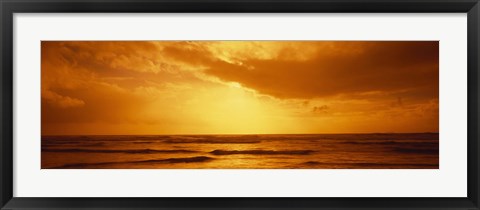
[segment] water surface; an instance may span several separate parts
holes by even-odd
[[[299,135],[293,134],[283,135],[100,135],[78,136],[42,136],[42,155],[41,164],[43,169],[165,169],[173,168],[178,169],[439,169],[439,133],[379,134],[307,134]]]

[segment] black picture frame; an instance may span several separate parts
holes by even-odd
[[[250,209],[254,210],[267,209],[378,209],[479,209],[479,124],[479,58],[479,20],[480,6],[477,0],[335,0],[209,0],[70,0],[0,0],[1,16],[1,54],[0,58],[1,70],[0,96],[1,100],[1,128],[0,132],[1,140],[0,149],[1,153],[0,176],[0,209],[164,209]],[[13,197],[13,151],[12,147],[14,139],[13,132],[13,91],[13,13],[131,13],[201,13],[205,12],[220,13],[255,13],[259,12],[272,13],[282,12],[293,13],[365,13],[467,13],[468,23],[468,175],[467,197],[463,198],[345,198],[188,198],[38,198]]]

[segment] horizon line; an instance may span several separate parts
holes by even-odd
[[[346,132],[347,133],[271,133],[265,134],[259,133],[243,134],[239,134],[231,133],[233,134],[223,133],[214,133],[194,134],[45,134],[41,134],[41,136],[141,136],[139,135],[146,136],[182,136],[205,135],[325,135],[330,134],[330,135],[353,134],[428,134],[439,134],[439,131],[435,132],[430,132],[426,131],[428,132],[359,132],[355,133],[355,132],[350,133]]]

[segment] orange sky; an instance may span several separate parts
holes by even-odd
[[[389,42],[381,41],[359,42],[317,41],[189,41],[126,42],[108,41],[96,42],[76,41],[42,41],[42,135],[73,134],[219,134],[330,133],[401,132],[438,132],[439,111],[438,106],[439,87],[438,42]]]

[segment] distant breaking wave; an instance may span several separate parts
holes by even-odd
[[[97,166],[102,166],[116,164],[131,164],[152,163],[168,164],[179,163],[189,163],[204,162],[213,160],[214,158],[203,156],[197,156],[195,157],[183,158],[179,158],[157,159],[148,160],[136,161],[114,162],[87,163],[84,163],[68,164],[52,168],[56,169],[77,168],[87,168]]]
[[[439,152],[438,148],[436,149],[429,149],[421,148],[417,149],[409,148],[395,148],[393,151],[400,153],[409,154],[413,153],[420,154],[438,154]]]
[[[177,143],[183,144],[187,144],[191,143],[198,144],[248,144],[261,143],[260,136],[256,135],[173,135],[168,137],[163,140],[164,143],[179,144]]]
[[[199,144],[250,144],[261,143],[261,141],[259,140],[188,140],[181,139],[177,140],[165,140],[164,143],[179,144],[186,144],[190,143]]]
[[[210,152],[211,154],[216,155],[234,155],[239,154],[260,155],[308,155],[313,153],[316,151],[310,150],[285,150],[281,151],[269,150],[215,150]]]
[[[79,153],[117,153],[138,154],[162,154],[183,153],[197,153],[197,151],[189,150],[157,150],[149,149],[129,150],[103,150],[83,149],[42,149],[42,152],[58,152]]]

